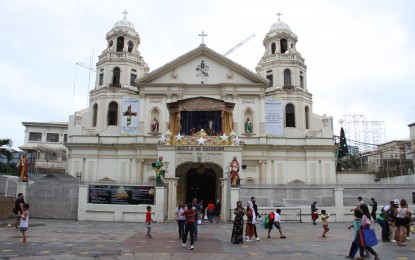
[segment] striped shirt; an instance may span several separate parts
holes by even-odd
[[[185,210],[183,213],[183,214],[185,217],[185,223],[194,223],[195,221],[195,210],[191,209],[193,210]]]

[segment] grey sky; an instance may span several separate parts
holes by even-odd
[[[24,130],[21,121],[56,122],[66,122],[70,114],[87,107],[87,92],[96,84],[94,74],[88,88],[88,70],[78,66],[75,80],[75,62],[89,63],[93,51],[94,64],[106,45],[105,36],[115,22],[123,18],[122,11],[128,10],[127,19],[133,23],[141,38],[139,50],[152,70],[197,47],[202,40],[197,36],[203,31],[209,35],[205,39],[206,46],[220,53],[224,53],[255,32],[257,36],[227,57],[254,71],[265,49],[261,42],[271,26],[277,19],[276,12],[282,12],[281,20],[288,24],[299,39],[297,49],[302,55],[308,67],[308,89],[313,95],[314,113],[334,116],[335,134],[339,133],[339,118],[345,114],[365,114],[369,120],[385,121],[386,139],[407,139],[409,135],[408,124],[415,122],[415,111],[413,82],[415,54],[412,44],[415,40],[415,21],[410,12],[415,10],[415,2],[410,0],[382,1],[357,0],[341,1],[304,0],[292,1],[247,1],[243,0],[211,1],[136,1],[1,1],[0,18],[1,27],[0,54],[0,138],[12,138],[15,148],[23,144]]]

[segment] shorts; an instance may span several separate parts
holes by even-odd
[[[277,229],[281,229],[280,222],[273,222],[270,226],[269,230],[270,228],[270,230],[273,229],[273,224]]]
[[[151,223],[150,222],[146,222],[146,226],[148,231],[152,230],[151,229]]]
[[[396,218],[395,221],[395,225],[398,226],[405,226],[409,224],[409,218]]]
[[[26,232],[28,229],[28,227],[19,227],[19,230],[22,232]]]

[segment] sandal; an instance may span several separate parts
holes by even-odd
[[[286,237],[287,236],[282,236],[279,238],[285,239]]]
[[[398,244],[398,246],[399,246],[403,247],[407,245],[403,244]]]

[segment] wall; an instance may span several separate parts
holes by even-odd
[[[12,197],[10,197],[0,196],[0,206],[1,204],[0,211],[0,219],[10,219],[14,217],[12,210],[14,207],[14,203],[16,198]]]

